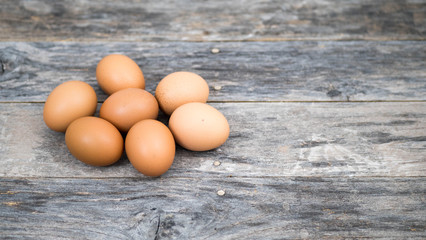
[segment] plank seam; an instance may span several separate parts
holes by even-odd
[[[316,100],[281,100],[261,101],[255,100],[251,101],[249,100],[239,101],[235,100],[223,101],[216,101],[212,100],[214,101],[207,101],[207,103],[422,103],[426,102],[426,100],[361,100],[339,101]],[[43,104],[46,102],[42,101],[0,101],[0,104]],[[102,104],[104,102],[102,101],[98,101],[98,104]]]
[[[211,43],[244,42],[310,42],[314,41],[331,42],[369,42],[367,41],[376,42],[398,41],[402,42],[417,41],[419,42],[426,41],[426,37],[422,37],[420,38],[406,38],[402,39],[398,38],[345,38],[341,39],[337,38],[336,39],[310,38],[297,39],[287,38],[277,38],[249,39],[242,39],[238,40],[232,39],[210,40],[202,41],[204,40],[176,40],[144,41],[144,42],[167,43],[173,42],[188,43]],[[69,42],[87,43],[100,42],[116,42],[135,43],[139,43],[142,41],[138,40],[114,39],[80,39],[76,38],[64,39],[35,39],[13,39],[15,43],[42,42],[60,43]],[[12,42],[11,39],[0,39],[0,43],[7,42]]]
[[[361,176],[323,176],[319,175],[307,176],[296,175],[286,176],[233,176],[219,175],[216,177],[202,176],[203,179],[220,179],[224,178],[231,179],[291,179],[295,178],[312,179],[319,179],[317,178],[326,179],[382,179],[380,178],[394,179],[401,178],[399,179],[412,178],[417,178],[419,179],[426,178],[426,175],[422,176],[387,176],[383,175]],[[161,181],[162,178],[175,179],[197,179],[202,177],[184,177],[174,176],[155,178],[151,178],[142,176],[140,177],[0,177],[0,180],[39,180],[56,179],[85,180],[97,180],[120,179],[129,179],[133,180],[138,179],[138,180],[157,181],[155,180]]]

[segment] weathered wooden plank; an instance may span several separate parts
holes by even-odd
[[[192,152],[178,148],[174,163],[166,175],[179,177],[196,176],[320,176],[426,176],[426,103],[402,103],[380,102],[378,103],[211,103],[228,118],[231,129],[229,140],[218,149],[206,152]],[[103,168],[87,166],[71,156],[66,147],[63,134],[51,131],[44,124],[42,118],[43,103],[2,103],[0,107],[1,116],[0,129],[0,177],[136,177],[141,176],[130,164],[125,157],[113,166]],[[167,122],[166,118],[162,115],[162,121]],[[219,162],[219,166],[214,165],[215,160]]]
[[[314,239],[322,238],[335,239],[353,238],[420,239],[426,238],[425,178],[238,178],[205,178],[176,178],[162,177],[153,179],[133,178],[93,179],[57,178],[26,179],[0,178],[0,235],[4,238],[23,239],[27,238],[60,239],[64,238],[83,239]],[[221,190],[226,193],[221,196],[216,193]]]
[[[257,40],[303,40],[308,39],[321,40],[362,39],[389,40],[393,39],[406,40],[424,40],[426,36],[426,1],[378,0],[374,1],[364,0],[353,0],[341,1],[337,0],[275,1],[266,0],[230,1],[190,1],[186,0],[176,1],[169,0],[165,1],[96,1],[83,0],[79,1],[50,1],[46,0],[28,1],[2,0],[0,11],[0,41],[55,41],[72,40],[153,41],[175,40],[194,41]]]
[[[198,73],[208,81],[211,92],[209,101],[330,101],[365,100],[369,101],[382,100],[426,100],[426,42],[264,42],[192,43],[170,42],[156,43],[152,42],[134,43],[4,43],[0,44],[0,58],[3,70],[0,74],[0,101],[44,101],[51,90],[62,82],[75,79],[86,81],[95,88],[100,100],[104,100],[105,96],[96,84],[95,73],[96,66],[102,57],[111,53],[122,53],[130,56],[140,65],[146,78],[147,90],[153,93],[159,81],[170,72],[185,70]],[[210,52],[212,48],[221,49],[217,55]]]

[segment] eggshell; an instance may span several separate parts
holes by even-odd
[[[189,150],[196,151],[207,151],[218,147],[224,143],[227,139],[230,131],[228,122],[224,115],[212,106],[204,103],[193,102],[182,105],[173,112],[169,120],[169,127],[177,143],[181,146]]]
[[[194,73],[190,72],[176,72],[168,75],[160,81],[156,88],[155,95],[158,101],[161,110],[167,114],[167,115],[171,115],[174,110],[180,106],[186,103],[193,102],[200,102],[204,103],[207,101],[209,93],[209,88],[207,82],[200,76]]]
[[[157,101],[153,95],[143,89],[135,88],[128,88],[115,92],[105,100],[100,109],[100,117],[110,122],[122,132],[126,132],[136,123],[145,119],[157,119],[159,109]]]
[[[175,144],[172,133],[170,131],[164,124],[156,120],[146,119],[137,123],[131,128],[127,134],[125,142],[125,150],[128,158],[132,165],[140,172],[147,176],[159,176],[166,172],[169,169],[173,162],[175,154]]]
[[[69,124],[76,119],[81,117],[94,115],[97,105],[97,98],[94,89],[87,83],[80,81],[69,81],[61,84],[54,89],[49,95],[45,103],[43,111],[43,118],[46,125],[52,130],[60,132],[65,132]]]
[[[130,58],[124,55],[118,54],[112,54],[103,58],[98,64],[96,70],[96,75],[97,81],[99,85],[104,92],[109,95],[122,89],[131,88],[138,88],[145,89],[145,82],[143,74],[141,70],[137,64]]]
[[[87,164],[95,166],[106,166],[114,163],[119,160],[123,152],[123,139],[120,132],[110,123],[103,119],[95,117],[83,117],[72,122],[69,126],[65,134],[65,141],[68,148],[72,155],[79,160]]]

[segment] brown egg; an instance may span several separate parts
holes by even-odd
[[[97,105],[97,98],[94,89],[87,83],[80,81],[69,81],[61,84],[54,89],[49,95],[45,103],[43,111],[43,117],[44,121],[49,128],[55,131],[61,132],[65,132],[69,124],[76,119],[81,117],[94,115]]]
[[[138,88],[145,89],[145,82],[143,74],[141,70],[137,64],[130,58],[124,55],[117,54],[113,54],[105,57],[98,63],[96,70],[96,75],[97,81],[99,85],[104,92],[109,95],[122,89],[131,88]]]
[[[157,101],[153,95],[143,89],[135,88],[128,88],[115,92],[105,100],[100,109],[100,117],[110,122],[122,132],[126,132],[136,123],[145,119],[157,119],[159,109]]]
[[[203,103],[194,102],[192,103],[188,103],[181,106],[174,111],[169,120],[169,127],[177,143],[181,146],[189,150],[196,151],[207,151],[218,147],[224,143],[227,139],[230,131],[228,122],[222,113],[210,105]]]
[[[72,155],[79,160],[87,164],[95,166],[105,166],[110,165],[119,160],[123,152],[123,139],[120,132],[110,123],[103,119],[95,117],[82,117],[72,122],[69,126],[65,134],[65,141],[68,148]]]
[[[143,120],[137,123],[131,128],[127,134],[125,142],[125,150],[128,158],[132,165],[140,172],[147,176],[159,176],[166,172],[169,169],[173,162],[175,154],[175,144],[172,133],[170,131],[164,124],[156,120],[148,119],[147,120]]]
[[[207,101],[209,93],[209,88],[207,82],[200,76],[194,73],[188,72],[176,72],[168,75],[160,81],[156,88],[155,95],[158,101],[160,107],[162,111],[166,113],[167,115],[171,115],[174,110],[180,106],[186,103],[193,102],[200,102],[204,103]]]

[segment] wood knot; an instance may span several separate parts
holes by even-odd
[[[335,88],[332,84],[330,84],[328,89],[327,96],[331,97],[331,98],[339,96],[343,93],[342,92],[336,89]]]
[[[1,73],[10,72],[12,71],[19,66],[25,61],[25,58],[21,55],[23,55],[23,53],[13,48],[6,48],[0,50],[0,69]]]
[[[13,79],[18,79],[23,76],[20,67],[24,65],[28,60],[24,55],[26,54],[14,48],[8,47],[10,48],[6,48],[0,49],[0,81],[5,81]]]

